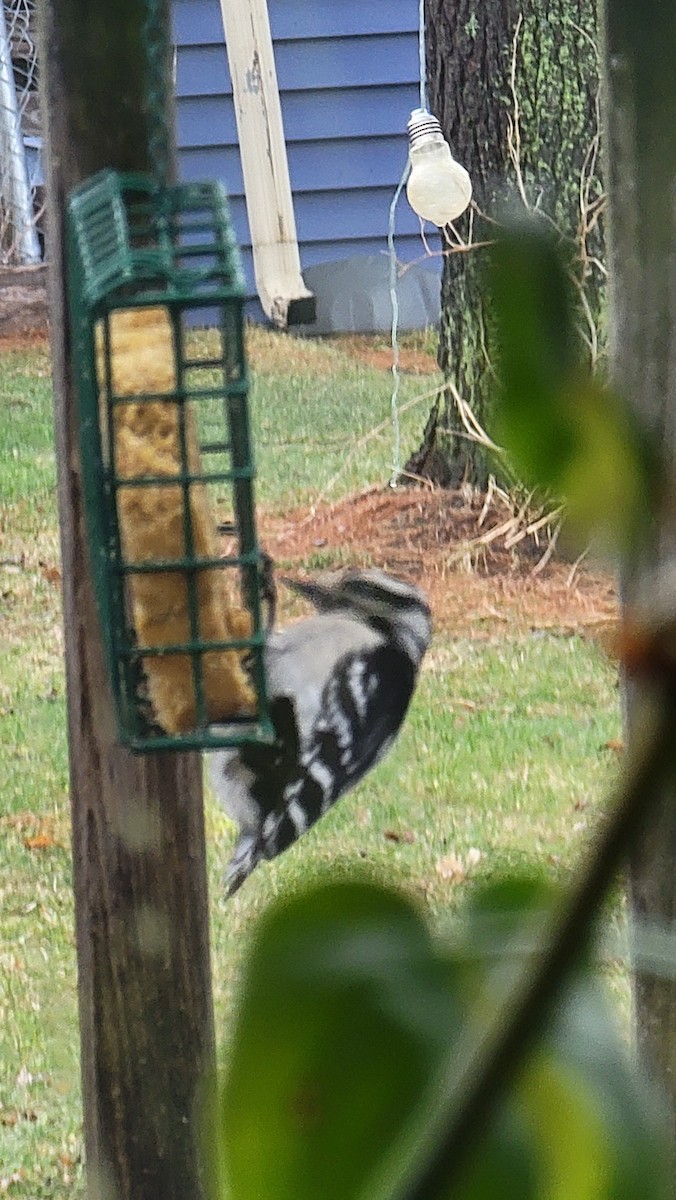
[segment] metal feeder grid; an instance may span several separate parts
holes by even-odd
[[[225,192],[218,183],[202,183],[160,188],[146,175],[102,171],[73,191],[68,206],[69,289],[76,383],[79,407],[84,499],[95,590],[121,741],[138,751],[207,749],[275,741],[266,692],[260,586],[263,558],[257,542],[253,498],[254,471],[247,404],[248,380],[243,341],[244,286],[237,246],[233,238]],[[175,391],[116,396],[112,388],[110,320],[118,309],[157,308],[165,310],[171,325],[174,353]],[[114,470],[115,406],[157,400],[177,403],[181,451],[179,474],[120,478]],[[182,487],[185,554],[178,558],[130,563],[123,556],[117,498],[122,487],[167,487],[168,483]],[[191,637],[187,641],[144,648],[137,644],[125,595],[125,580],[134,573],[185,572]],[[190,655],[198,720],[194,731],[169,735],[154,725],[142,698],[144,659],[161,654]],[[201,657],[210,650],[244,649],[257,701],[257,716],[216,725],[207,723]],[[239,572],[243,601],[252,618],[252,636],[224,641],[204,641],[199,636],[197,572],[205,569]],[[189,488],[196,482],[229,488],[239,553],[227,558],[204,558],[195,555]],[[200,441],[200,460],[210,465],[198,473],[189,469],[186,448],[186,403],[192,403],[199,423],[200,407],[219,413],[220,434]],[[200,316],[218,331],[218,352],[191,356],[188,345],[190,326]],[[104,390],[97,379],[97,327],[103,331]]]

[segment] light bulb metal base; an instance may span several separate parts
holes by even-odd
[[[418,108],[413,110],[407,123],[407,128],[409,143],[411,149],[432,140],[443,139],[443,134],[439,120],[433,114],[422,108]]]

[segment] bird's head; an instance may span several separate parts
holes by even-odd
[[[325,573],[320,578],[310,581],[283,579],[288,586],[311,602],[319,612],[349,612],[404,644],[417,663],[421,660],[429,644],[432,630],[431,611],[426,597],[416,586],[376,568],[350,568],[340,572]]]

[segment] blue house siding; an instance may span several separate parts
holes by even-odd
[[[406,120],[418,101],[418,5],[416,0],[333,0],[269,0],[269,7],[302,267],[335,259],[386,252],[389,205],[406,160]],[[229,192],[236,233],[242,249],[246,275],[253,292],[253,267],[230,78],[224,42],[219,0],[173,0],[177,46],[177,120],[180,170],[184,179],[221,178]],[[418,221],[403,198],[397,210],[395,232],[398,257],[405,262],[422,255]]]

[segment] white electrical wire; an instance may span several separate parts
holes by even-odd
[[[425,8],[425,0],[419,0],[419,70],[420,92],[420,107],[427,111],[427,86],[426,51]]]
[[[408,176],[410,165],[408,158],[405,167],[392,199],[389,210],[388,237],[390,299],[392,310],[391,334],[393,389],[391,397],[391,412],[393,439],[391,487],[396,489],[401,473],[401,442],[398,403],[398,396],[400,386],[398,328],[399,311],[397,285],[397,261],[394,240],[394,233],[396,206]]]
[[[389,278],[392,315],[391,334],[393,389],[391,396],[391,414],[393,438],[392,467],[390,486],[396,489],[401,473],[401,440],[398,403],[398,398],[400,386],[398,329],[399,311],[397,284],[397,262],[394,241],[394,231],[396,207],[410,170],[410,161],[408,157],[405,167],[390,204],[388,227]],[[419,0],[419,35],[418,40],[420,95],[420,107],[426,110],[427,104],[426,40],[425,35],[425,0]]]

